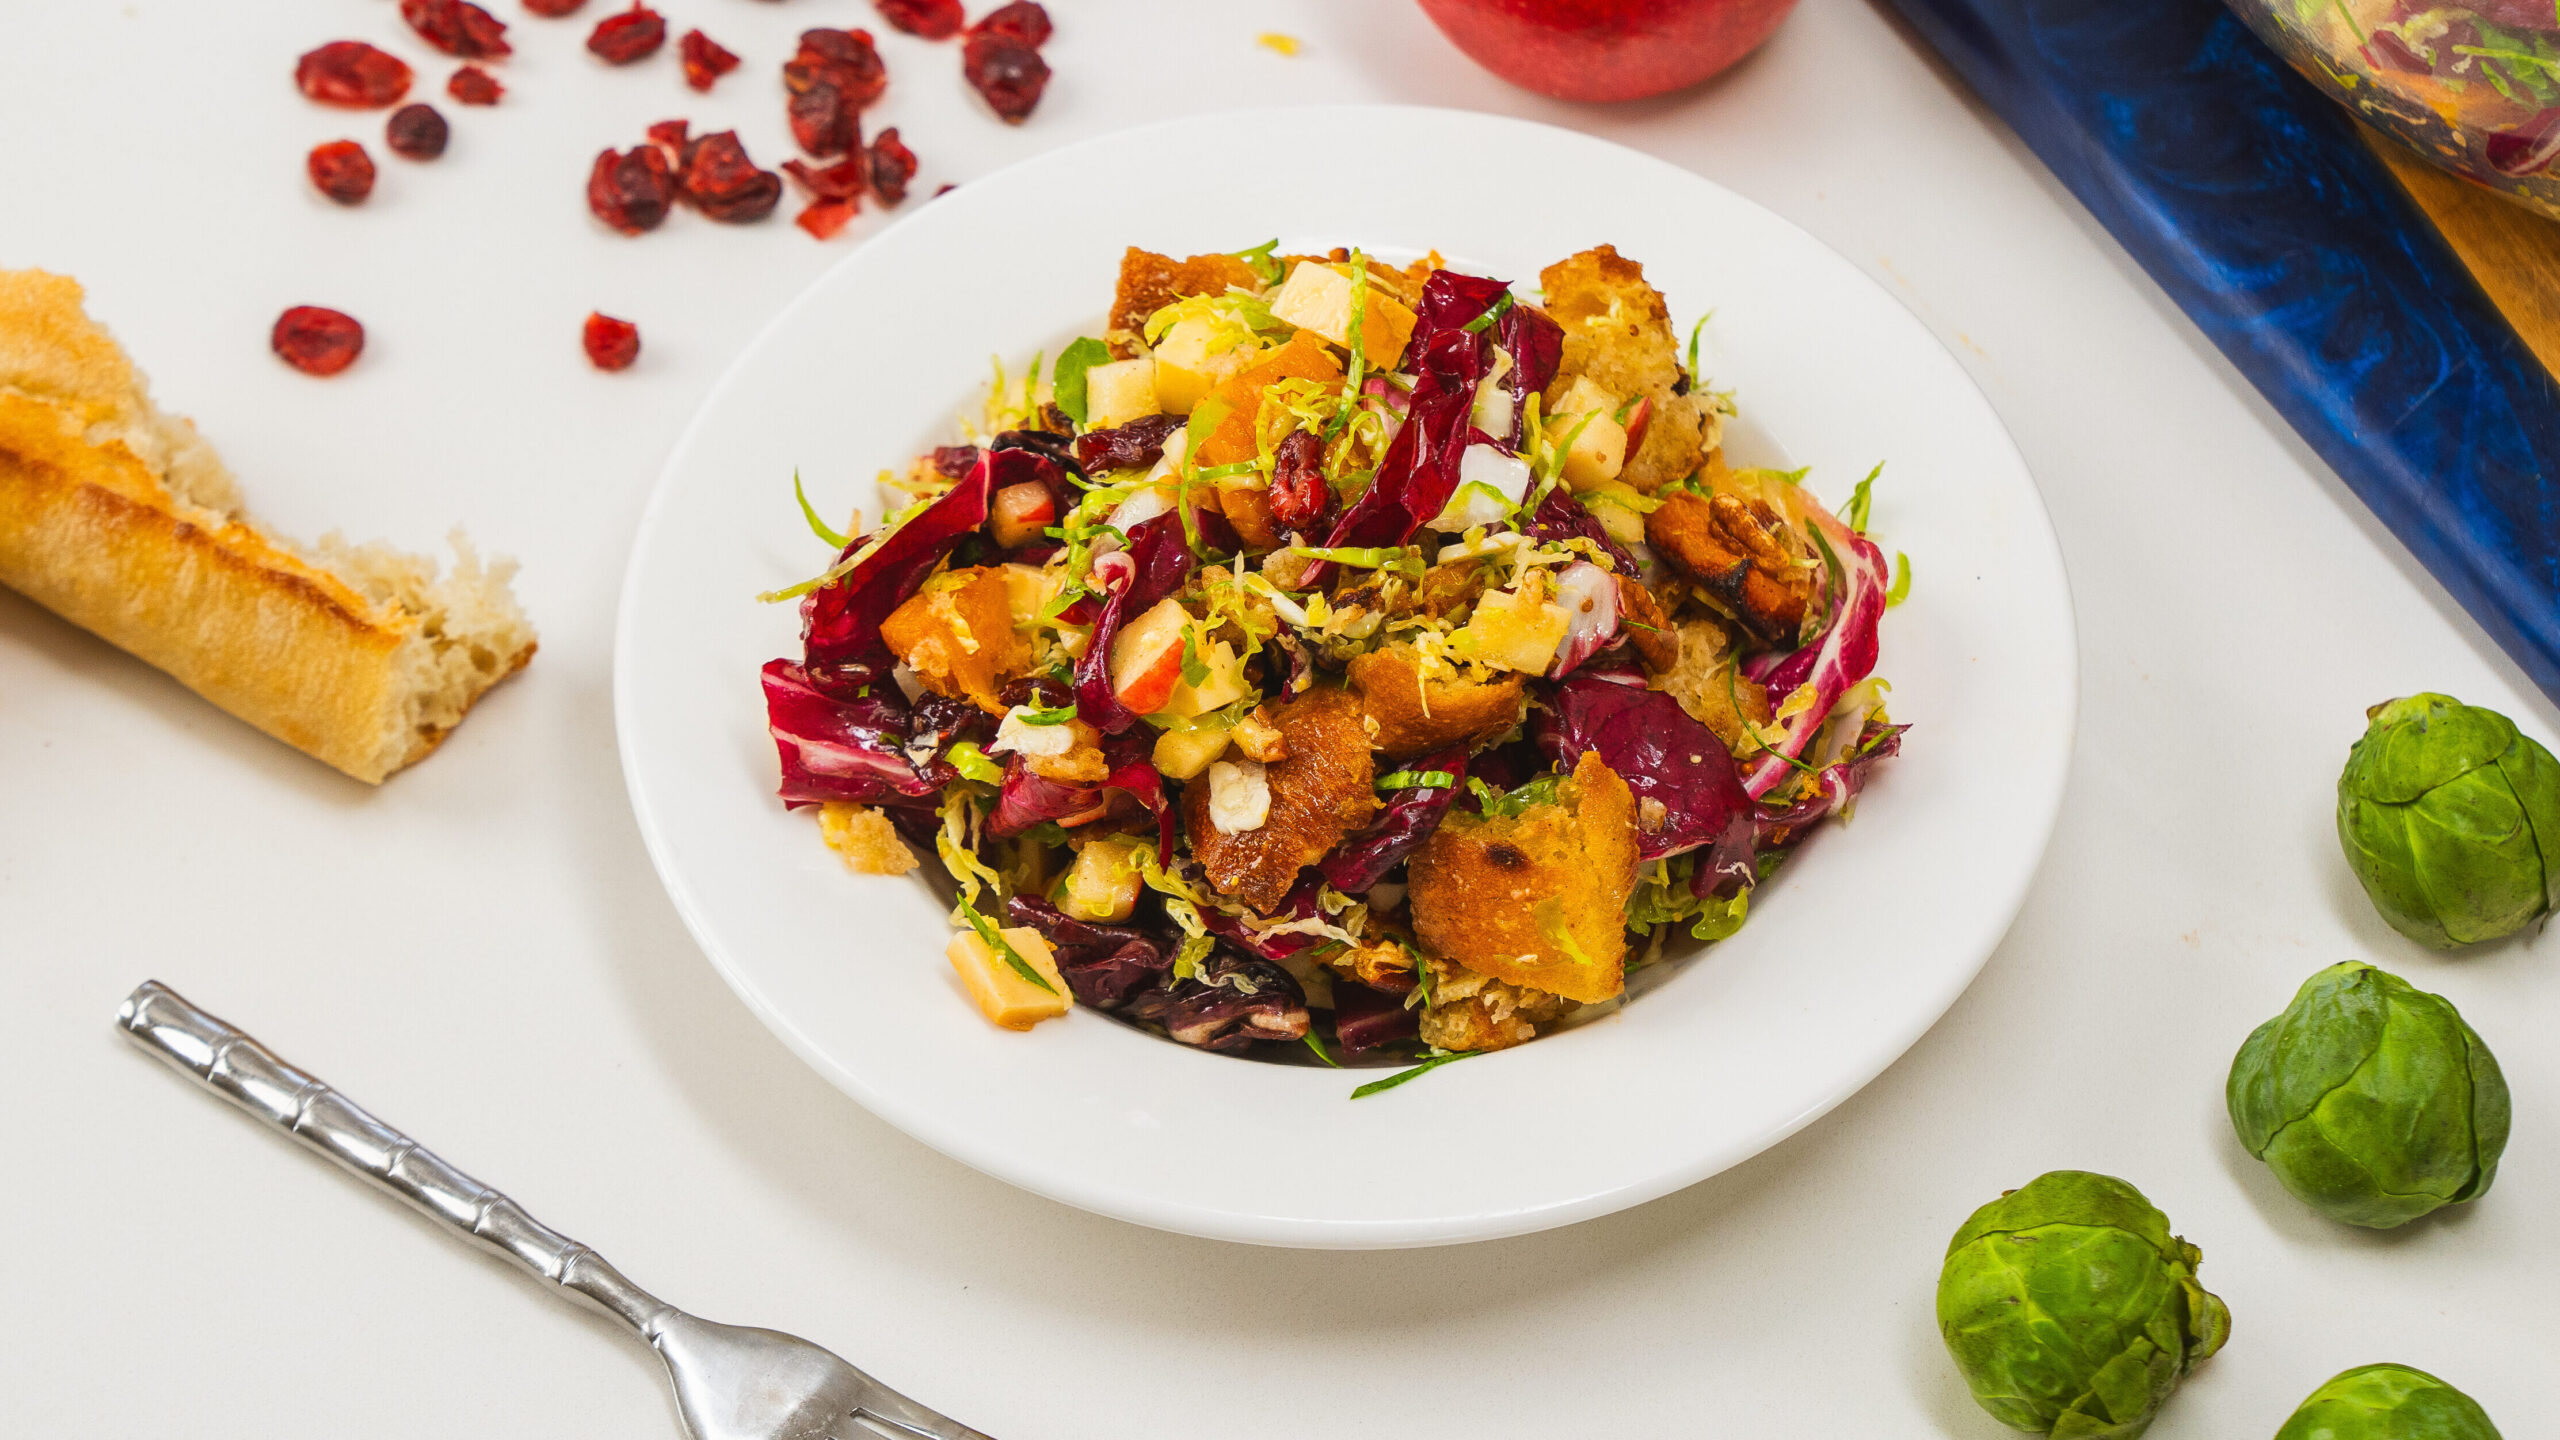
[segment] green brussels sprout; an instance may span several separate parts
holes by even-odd
[[[2499,1431],[2476,1401],[2436,1377],[2403,1365],[2377,1364],[2349,1369],[2325,1383],[2308,1397],[2278,1433],[2274,1440],[2501,1440]]]
[[[1978,1209],[1951,1239],[1939,1282],[1935,1309],[1943,1340],[1980,1406],[2007,1426],[2065,1440],[2133,1440],[2148,1428],[2160,1406],[2194,1365],[2219,1349],[2229,1333],[2229,1311],[2194,1278],[2201,1252],[2170,1232],[2168,1220],[2133,1186],[2112,1176],[2055,1170]]]
[[[2267,1164],[2291,1193],[2333,1219],[2371,1228],[2392,1228],[2446,1205],[2475,1199],[2489,1189],[2510,1131],[2510,1096],[2495,1058],[2449,1002],[2368,965],[2349,961],[2321,971],[2304,983],[2285,1012],[2255,1029],[2236,1055],[2225,1087],[2229,1114],[2244,1148]]]
[[[2348,862],[2382,917],[2403,935],[2440,950],[2500,938],[2547,916],[2560,900],[2560,864],[2546,863],[2545,855],[2560,857],[2560,762],[2502,715],[2437,694],[2418,694],[2371,708],[2369,730],[2354,746],[2339,781],[2337,827]]]

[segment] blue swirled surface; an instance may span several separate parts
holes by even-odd
[[[2221,350],[2547,694],[2560,702],[2560,387],[2358,135],[2351,117],[2290,70],[2214,0],[1892,0],[1897,9],[2005,119]]]

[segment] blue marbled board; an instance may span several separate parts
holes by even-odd
[[[2560,703],[2560,382],[2547,372],[2361,138],[2351,117],[2303,81],[2214,0],[1892,0],[1893,5],[2004,118],[2234,364],[2552,699]]]

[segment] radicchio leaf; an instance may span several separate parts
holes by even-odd
[[[1133,927],[1102,925],[1072,919],[1042,899],[1018,894],[1006,901],[1006,918],[1012,925],[1033,927],[1049,941],[1060,972],[1079,1003],[1106,1011],[1117,1010],[1142,991],[1163,987],[1173,970],[1173,949],[1165,940]]]
[[[1113,814],[1123,794],[1154,815],[1159,827],[1159,864],[1171,863],[1175,835],[1174,814],[1165,792],[1161,775],[1151,763],[1146,734],[1135,733],[1107,738],[1102,748],[1110,773],[1100,782],[1074,782],[1049,779],[1032,771],[1020,754],[1008,754],[1004,776],[988,824],[993,834],[1011,836],[1049,819],[1065,829],[1091,823]]]
[[[1543,392],[1553,380],[1562,358],[1562,328],[1543,311],[1514,303],[1495,326],[1498,344],[1513,357],[1513,368],[1503,384],[1513,392],[1513,416],[1507,448],[1514,453],[1525,429],[1524,415],[1527,396]]]
[[[1199,911],[1205,929],[1246,952],[1266,959],[1279,960],[1317,943],[1321,937],[1303,931],[1257,932],[1237,917],[1210,907]],[[1266,919],[1282,923],[1311,918],[1319,913],[1319,882],[1303,875]]]
[[[887,535],[874,550],[848,573],[810,593],[802,605],[804,657],[808,664],[864,665],[884,676],[892,660],[878,633],[881,623],[918,588],[939,562],[964,538],[976,532],[986,521],[994,473],[987,454],[981,451],[967,475],[949,491]],[[839,562],[879,537],[856,537],[838,557]]]
[[[1079,718],[1106,734],[1118,734],[1139,721],[1139,716],[1120,703],[1114,691],[1110,665],[1113,642],[1123,621],[1148,610],[1181,587],[1196,563],[1186,543],[1180,513],[1167,513],[1133,526],[1125,552],[1131,568],[1126,582],[1107,596],[1076,671]]]
[[[945,766],[938,776],[921,769],[907,757],[911,720],[906,706],[892,693],[840,700],[817,688],[804,668],[778,658],[762,667],[769,725],[781,765],[781,796],[791,808],[832,801],[872,804],[929,804],[952,775]]]
[[[1612,538],[1581,500],[1560,486],[1546,494],[1537,507],[1518,528],[1538,540],[1554,542],[1578,537],[1593,542],[1620,573],[1633,577],[1640,575],[1640,568],[1631,553]]]
[[[1755,835],[1754,810],[1729,751],[1710,729],[1686,713],[1670,695],[1646,688],[1641,673],[1584,669],[1557,684],[1535,729],[1540,748],[1569,771],[1584,752],[1597,751],[1603,762],[1626,783],[1639,805],[1639,856],[1647,860],[1710,846],[1699,868],[1712,873],[1716,886],[1750,883]],[[1642,824],[1649,800],[1663,807],[1658,824]]]
[[[1417,772],[1441,771],[1453,777],[1449,786],[1412,786],[1393,792],[1385,798],[1379,815],[1368,828],[1348,838],[1317,866],[1323,881],[1345,895],[1362,895],[1422,844],[1439,825],[1465,784],[1469,754],[1461,745],[1411,763],[1407,768]]]
[[[1769,846],[1783,846],[1800,838],[1811,825],[1831,814],[1847,809],[1854,801],[1876,763],[1898,754],[1902,735],[1910,726],[1867,720],[1857,740],[1843,758],[1818,770],[1802,796],[1783,809],[1761,811],[1757,820],[1760,843]]]
[[[1800,757],[1846,691],[1870,675],[1878,658],[1878,625],[1886,607],[1889,569],[1879,549],[1867,538],[1815,506],[1808,512],[1827,540],[1836,559],[1831,619],[1821,636],[1768,670],[1764,680],[1773,702],[1782,701],[1802,685],[1813,685],[1813,701],[1786,721],[1775,750],[1758,761],[1742,780],[1745,791],[1755,799],[1767,794],[1792,773],[1791,761]]]
[[[1308,1034],[1309,1018],[1303,993],[1295,978],[1274,962],[1219,951],[1202,962],[1197,978],[1139,994],[1123,1011],[1134,1018],[1157,1020],[1176,1041],[1214,1051],[1234,1053],[1257,1041],[1296,1041]]]
[[[1344,978],[1336,978],[1332,986],[1335,1005],[1335,1028],[1338,1041],[1346,1053],[1359,1054],[1418,1037],[1419,1009],[1406,1009],[1401,996],[1390,995]]]

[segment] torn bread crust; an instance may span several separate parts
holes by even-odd
[[[483,566],[459,532],[455,570],[440,580],[433,562],[380,545],[350,546],[332,536],[306,554],[247,520],[230,476],[189,425],[152,408],[142,379],[107,334],[84,317],[77,282],[35,271],[0,272],[0,582],[160,668],[232,714],[358,779],[373,784],[431,752],[484,691],[530,661],[537,641],[508,587],[512,562]]]

